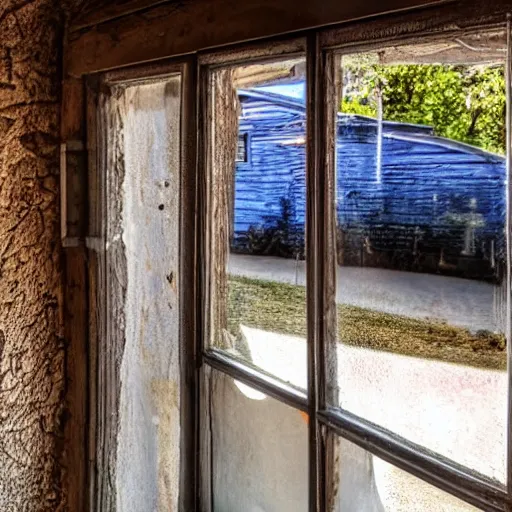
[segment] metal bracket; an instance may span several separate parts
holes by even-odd
[[[85,197],[86,193],[86,188],[85,184],[86,176],[86,154],[84,144],[81,140],[72,140],[61,143],[60,151],[60,205],[61,227],[61,240],[63,247],[76,247],[84,244],[85,209],[86,205]]]

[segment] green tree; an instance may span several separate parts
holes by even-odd
[[[361,59],[344,66],[344,96],[341,107],[342,112],[377,117],[377,86],[382,90],[383,118],[387,120],[427,125],[432,126],[437,135],[471,144],[493,152],[504,153],[506,145],[505,120],[505,111],[506,105],[504,71],[502,66],[408,65],[380,65]]]

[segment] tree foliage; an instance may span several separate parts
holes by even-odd
[[[378,65],[364,59],[344,65],[344,95],[341,106],[342,112],[365,115],[373,117],[377,117],[377,91],[381,90],[383,118],[387,120],[426,125],[432,126],[436,135],[468,143],[490,151],[503,154],[506,146],[505,119],[506,104],[504,70],[503,66],[410,65]]]

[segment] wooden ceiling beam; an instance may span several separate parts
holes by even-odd
[[[110,0],[84,0],[72,15],[70,22],[70,30],[75,31],[80,30],[125,16],[153,8],[162,4],[179,3],[175,0],[118,0],[114,2]]]
[[[305,78],[305,63],[303,59],[290,60],[261,64],[238,67],[234,72],[234,80],[237,87],[250,87],[258,85],[262,85],[266,83],[291,79]]]
[[[378,61],[382,64],[480,64],[504,63],[506,56],[506,30],[493,31],[489,34],[476,34],[457,37],[452,37],[430,43],[395,46],[382,49],[378,53]]]
[[[447,3],[451,0],[367,0],[363,2],[342,2],[338,0],[325,0],[321,2],[312,2],[305,0],[191,0],[179,2],[168,2],[149,9],[70,33],[65,50],[65,71],[72,76],[76,76],[166,57],[175,56],[240,42],[247,41],[370,16],[414,8]]]

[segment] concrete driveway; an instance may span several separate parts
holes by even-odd
[[[384,427],[406,438],[497,480],[503,481],[505,477],[505,446],[507,399],[507,373],[423,359],[338,344],[337,358],[339,395],[340,405],[349,411]],[[304,338],[273,333],[243,326],[242,332],[250,350],[252,362],[263,370],[306,390],[307,374],[306,342]]]
[[[505,478],[506,425],[508,384],[507,373],[393,354],[338,344],[337,353],[339,403],[347,410],[474,470],[502,482]],[[472,329],[501,330],[502,290],[488,283],[436,275],[420,274],[379,269],[342,267],[337,270],[337,302],[418,318],[432,318]],[[382,510],[393,512],[465,511],[474,509],[437,489],[371,456],[343,440],[340,464],[341,488],[337,511],[370,512]],[[306,388],[306,340],[300,337],[278,334],[242,326],[242,332],[250,352],[252,362],[264,370],[301,388]],[[281,258],[230,255],[229,273],[255,278],[305,285],[305,263]],[[259,407],[270,426],[282,416],[273,412],[266,416],[263,403],[276,402],[259,394],[244,393],[244,387],[238,387],[238,400],[254,401],[254,396],[262,399]],[[298,419],[272,433],[280,440],[274,448],[282,445],[287,428],[296,435],[303,427]],[[291,465],[306,465],[302,451],[278,454],[277,459],[286,458]],[[267,506],[256,510],[273,511],[300,510],[281,505],[273,510],[270,497]],[[369,502],[362,502],[363,497],[373,496]],[[273,455],[267,465],[277,463]],[[246,440],[246,449],[250,451],[250,441]]]

